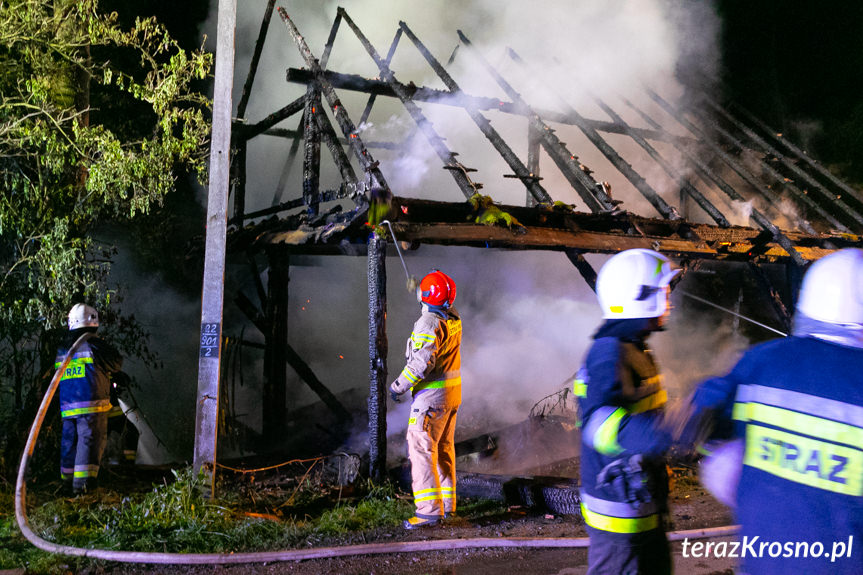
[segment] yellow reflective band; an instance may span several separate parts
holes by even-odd
[[[833,492],[854,496],[863,496],[863,451],[765,427],[750,423],[746,426],[746,448],[744,460],[745,464],[790,481]]]
[[[441,500],[442,498],[440,494],[438,493],[439,494],[435,494],[422,497],[415,497],[414,500],[415,503],[432,500]]]
[[[93,358],[85,356],[72,359],[67,366],[61,376],[61,381],[85,376],[85,365],[93,363]],[[55,369],[59,368],[61,364],[61,363],[55,363]]]
[[[763,423],[777,427],[781,427],[790,431],[807,435],[817,435],[818,438],[855,447],[863,445],[863,428],[786,409],[758,403],[735,403],[733,413],[734,418],[741,421],[750,421]]]
[[[582,502],[580,505],[582,514],[586,523],[592,527],[600,530],[618,533],[637,533],[651,530],[659,527],[659,514],[653,514],[645,517],[633,518],[621,518],[604,515],[590,511]]]
[[[619,407],[606,418],[599,426],[596,430],[593,436],[593,446],[596,451],[604,455],[616,455],[623,452],[623,448],[617,443],[620,421],[627,413],[624,408]]]
[[[663,389],[662,389],[630,405],[626,410],[631,414],[641,413],[659,408],[667,403],[667,392]]]
[[[428,334],[412,332],[411,337],[413,339],[416,341],[420,341],[431,342],[435,340],[435,334]]]
[[[587,384],[583,380],[579,379],[575,379],[573,383],[573,392],[576,397],[586,397],[587,393]]]
[[[623,313],[623,306],[610,306],[609,309],[612,313]]]
[[[428,389],[436,389],[457,387],[461,385],[461,377],[451,379],[434,381],[424,382],[415,385],[413,389],[417,390]]]
[[[401,373],[411,384],[414,384],[421,379],[415,375],[405,367]]]
[[[63,418],[76,416],[96,413],[107,412],[113,407],[109,404],[105,405],[84,407],[61,411],[61,417]]]
[[[428,493],[437,492],[441,490],[438,488],[428,488],[422,490],[416,491],[414,492],[414,496],[420,496]]]
[[[417,418],[415,417],[410,417],[409,420],[409,425],[413,425],[416,424]]]

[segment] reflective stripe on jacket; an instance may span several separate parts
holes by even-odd
[[[457,405],[461,403],[460,349],[462,334],[462,324],[457,311],[450,307],[445,315],[424,311],[414,325],[412,333],[406,344],[406,362],[405,366],[392,386],[394,391],[401,393],[411,390],[414,396],[421,394],[428,395],[426,400],[433,404],[436,399],[448,405]]]
[[[653,357],[635,332],[631,337],[600,337],[596,339],[574,381],[573,390],[578,399],[582,422],[582,456],[581,460],[582,512],[587,524],[597,529],[618,533],[636,533],[661,527],[667,496],[667,480],[663,455],[670,444],[670,437],[657,427],[668,396],[661,384],[661,377]],[[612,483],[600,485],[596,477],[608,466],[639,454],[644,457],[643,473],[650,490],[651,505],[627,500],[627,495]],[[632,320],[633,329],[640,324]]]
[[[122,368],[122,358],[114,348],[98,337],[92,337],[78,346],[67,367],[61,375],[59,389],[61,414],[64,418],[109,411],[111,407],[110,400],[110,375]],[[69,348],[61,348],[58,353],[54,369],[59,368]]]
[[[693,402],[699,412],[710,410],[720,415],[718,427],[734,437],[744,438],[745,449],[737,497],[736,517],[741,526],[741,536],[771,542],[821,542],[830,549],[828,542],[849,542],[849,536],[863,534],[863,357],[863,350],[839,345],[812,338],[792,336],[758,345],[747,351],[728,375],[707,380],[698,387]],[[753,574],[804,573],[863,574],[863,547],[854,536],[850,555],[831,561],[811,556],[745,557],[740,570]]]

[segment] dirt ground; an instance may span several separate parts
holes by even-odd
[[[140,575],[145,574],[174,575],[244,574],[267,575],[293,574],[300,575],[339,574],[348,575],[395,575],[400,574],[423,575],[496,575],[514,573],[521,575],[584,575],[587,569],[587,548],[478,548],[418,553],[399,553],[298,561],[218,566],[214,565],[189,567],[123,564],[101,564],[78,572],[82,574]],[[551,515],[527,509],[511,508],[505,514],[474,521],[462,518],[444,526],[438,526],[415,532],[383,531],[359,535],[344,544],[357,544],[451,539],[539,537],[546,538],[565,538],[586,537],[586,532],[580,517]],[[678,482],[671,499],[673,530],[684,530],[729,525],[733,520],[729,510],[703,491],[693,480]],[[683,558],[680,543],[676,541],[673,545],[676,573],[699,575],[724,575],[733,573],[733,560]]]

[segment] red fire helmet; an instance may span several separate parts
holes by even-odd
[[[432,306],[441,307],[448,307],[454,302],[456,295],[456,285],[453,279],[438,270],[434,270],[423,278],[418,289],[418,295],[421,302]]]

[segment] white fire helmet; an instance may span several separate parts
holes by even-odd
[[[704,450],[709,453],[700,461],[698,474],[701,484],[720,502],[731,508],[736,508],[737,491],[742,470],[745,446],[743,439],[738,438],[733,440],[710,442],[704,446]]]
[[[630,249],[614,255],[603,265],[598,274],[596,285],[596,293],[602,310],[603,318],[610,319],[652,318],[664,315],[667,308],[666,288],[672,279],[680,270],[672,268],[672,263],[667,257],[655,251],[647,249]]]
[[[93,308],[85,304],[78,303],[74,305],[71,309],[68,315],[68,324],[69,330],[72,330],[84,327],[99,327],[99,321],[98,312]]]
[[[811,264],[804,277],[797,305],[797,311],[813,319],[824,322],[834,324],[863,326],[863,249],[847,248],[832,253]]]

